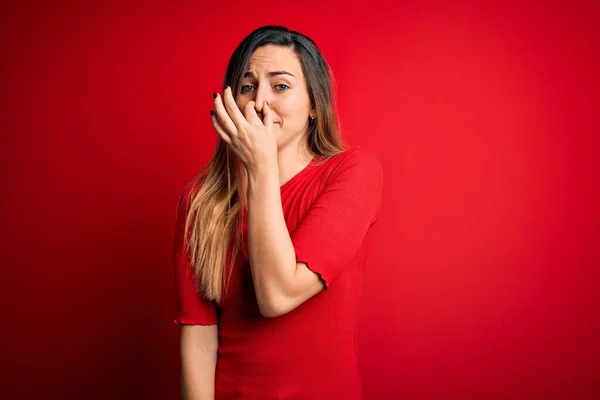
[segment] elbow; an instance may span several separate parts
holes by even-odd
[[[288,313],[291,309],[288,305],[289,302],[282,296],[274,297],[268,300],[258,301],[258,305],[260,313],[263,317],[268,318],[275,318],[283,315]]]
[[[264,307],[259,307],[261,315],[266,318],[274,318],[280,316],[284,314],[270,307],[266,307],[262,306]]]
[[[288,313],[297,307],[296,301],[297,299],[297,293],[293,288],[291,279],[282,279],[274,281],[270,281],[260,285],[255,285],[255,292],[260,313],[264,318],[275,318]]]

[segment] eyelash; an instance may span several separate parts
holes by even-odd
[[[242,95],[243,94],[248,93],[244,91],[245,86],[246,87],[251,86],[253,85],[243,85],[240,90]],[[290,88],[288,85],[284,84],[277,84],[279,85],[275,85],[275,87],[284,86],[286,87],[286,89],[282,91],[285,91]]]

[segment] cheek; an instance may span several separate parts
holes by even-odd
[[[301,100],[294,97],[290,97],[283,99],[278,99],[271,104],[271,106],[274,111],[279,117],[285,121],[300,120],[304,120],[304,114],[308,115],[309,107],[303,105],[303,103]]]

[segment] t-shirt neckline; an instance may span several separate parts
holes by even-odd
[[[316,156],[313,156],[309,163],[306,166],[293,176],[286,182],[282,185],[281,184],[280,189],[282,189],[286,187],[291,183],[299,179],[307,173],[314,164],[316,160]]]

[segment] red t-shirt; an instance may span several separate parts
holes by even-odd
[[[327,288],[284,316],[273,318],[261,317],[256,301],[249,262],[242,249],[238,252],[227,294],[218,306],[202,298],[195,289],[188,256],[181,248],[184,218],[192,188],[183,193],[179,208],[175,254],[175,271],[178,306],[177,324],[218,324],[219,344],[215,383],[215,400],[251,399],[344,400],[363,399],[357,363],[357,316],[361,274],[367,260],[371,240],[381,207],[383,173],[381,163],[373,153],[359,146],[328,158],[314,158],[308,165],[280,187],[283,212],[298,261],[306,262],[311,270],[319,274]],[[244,228],[243,244],[247,250],[247,236]]]

